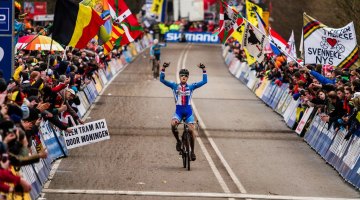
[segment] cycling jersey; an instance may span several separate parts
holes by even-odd
[[[150,51],[150,55],[152,56],[156,56],[154,57],[158,60],[160,60],[160,55],[161,51],[159,50],[163,47],[166,47],[167,46],[166,42],[165,44],[158,44],[151,46]]]
[[[178,84],[174,82],[165,80],[165,72],[161,70],[160,77],[160,81],[164,84],[169,87],[173,90],[174,97],[176,105],[176,110],[174,114],[173,118],[178,119],[178,121],[181,121],[184,117],[186,123],[194,123],[194,119],[191,106],[191,100],[193,91],[207,83],[207,76],[206,71],[203,71],[203,80],[199,82],[190,84]]]

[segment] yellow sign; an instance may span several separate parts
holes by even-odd
[[[153,0],[152,6],[151,8],[151,12],[157,15],[160,15],[161,14],[163,2],[165,0]]]
[[[232,35],[232,37],[236,40],[241,44],[243,39],[243,36],[245,28],[245,24],[244,22],[235,30],[234,31]]]
[[[263,16],[263,12],[262,8],[255,4],[247,0],[246,1],[246,12],[248,21],[249,21],[252,25],[257,26],[258,24],[256,13],[257,12],[261,18]]]

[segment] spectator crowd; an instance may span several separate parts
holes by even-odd
[[[77,94],[98,75],[97,71],[102,68],[106,68],[111,58],[119,58],[127,46],[117,47],[108,55],[104,55],[102,46],[98,44],[97,40],[93,40],[83,49],[67,48],[63,51],[42,51],[18,49],[15,58],[14,72],[10,80],[3,79],[3,73],[0,69],[0,136],[1,140],[0,145],[0,192],[7,193],[20,192],[27,192],[31,190],[31,185],[17,174],[21,166],[29,165],[40,161],[40,159],[48,157],[48,153],[43,146],[33,148],[34,142],[38,139],[40,126],[43,121],[48,121],[57,129],[69,132],[71,131],[70,127],[75,125],[84,123],[77,113],[79,112],[75,106],[81,104]],[[47,35],[47,27],[35,26],[37,27],[28,27],[24,26],[17,29],[16,33],[19,37],[29,35]],[[21,25],[21,19],[17,18],[20,22],[17,23]],[[0,199],[6,199],[5,196]]]
[[[360,119],[360,68],[340,69],[330,65],[310,64],[304,66],[296,61],[288,61],[287,57],[283,54],[277,55],[267,54],[265,60],[260,63],[256,62],[250,66],[252,70],[256,70],[256,76],[262,80],[266,78],[279,86],[283,84],[288,84],[289,91],[294,100],[300,100],[299,110],[304,110],[308,107],[314,107],[315,113],[320,117],[322,121],[328,123],[328,128],[333,127],[336,132],[341,129],[348,131],[344,139],[349,139],[352,134],[358,134]],[[240,43],[231,38],[225,43],[230,47],[230,51],[242,62],[247,62],[247,57]]]

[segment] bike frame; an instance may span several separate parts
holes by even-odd
[[[181,152],[183,160],[183,167],[186,168],[187,166],[189,172],[190,170],[190,166],[191,158],[190,158],[192,150],[191,147],[191,141],[193,138],[189,131],[189,124],[185,122],[183,119],[181,123],[180,121],[177,125],[177,127],[181,124],[185,125],[184,126],[184,129],[182,137],[182,152]],[[199,126],[197,122],[193,124],[197,126],[197,131],[199,130]],[[194,141],[192,141],[192,142],[196,142]]]

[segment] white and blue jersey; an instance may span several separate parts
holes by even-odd
[[[203,80],[199,82],[190,84],[178,84],[174,82],[165,80],[165,75],[164,71],[161,71],[160,76],[160,82],[161,82],[172,89],[173,91],[175,101],[176,105],[176,110],[174,114],[173,119],[177,119],[180,122],[184,118],[186,123],[194,123],[194,117],[192,112],[191,103],[192,94],[194,90],[202,86],[207,83],[207,75],[205,70],[203,73]]]
[[[161,50],[159,50],[163,47],[166,47],[167,46],[166,42],[165,44],[158,44],[151,46],[150,51],[150,55],[153,56],[158,60],[160,60],[160,58]]]

